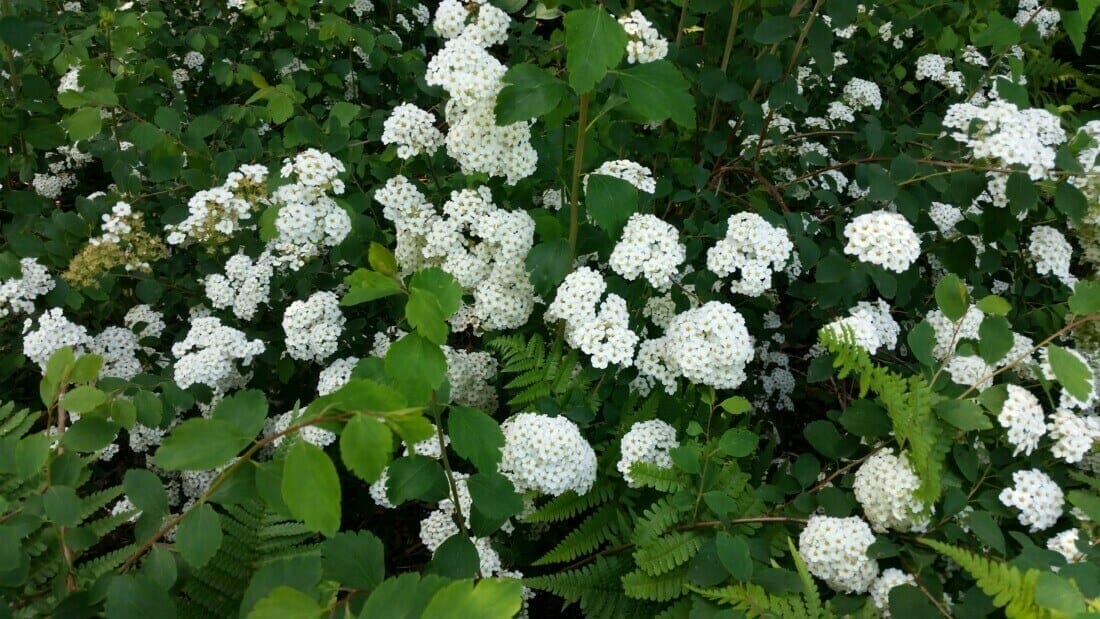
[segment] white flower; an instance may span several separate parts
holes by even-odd
[[[612,252],[609,261],[611,269],[626,279],[632,281],[643,275],[652,286],[659,290],[667,290],[672,284],[672,280],[686,256],[686,246],[679,242],[679,235],[676,228],[653,215],[635,213],[630,217],[623,231],[622,237]]]
[[[200,383],[209,386],[217,393],[222,393],[243,383],[244,379],[235,367],[234,362],[239,361],[245,366],[250,365],[254,357],[264,352],[265,347],[261,339],[249,340],[242,331],[222,325],[217,317],[206,316],[193,318],[188,332],[184,340],[172,345],[172,353],[177,359],[174,370],[174,380],[178,386],[185,389],[193,384]]]
[[[282,321],[282,326],[285,332],[287,353],[294,359],[320,362],[334,353],[338,345],[346,320],[340,310],[338,296],[333,292],[323,291],[312,294],[307,301],[296,301],[287,308]]]
[[[707,268],[720,277],[725,277],[737,273],[738,277],[731,282],[731,291],[751,296],[759,296],[771,288],[773,272],[781,271],[788,261],[793,250],[793,245],[786,230],[771,225],[761,217],[753,213],[738,213],[729,218],[726,236],[707,252]]]
[[[873,303],[862,301],[849,311],[849,316],[830,322],[825,328],[833,331],[839,338],[846,329],[851,331],[852,343],[865,349],[869,354],[874,355],[881,349],[892,350],[896,345],[901,328],[891,315],[889,304],[880,299]]]
[[[1055,442],[1051,449],[1052,455],[1069,463],[1078,463],[1091,451],[1096,441],[1100,439],[1100,418],[1094,415],[1078,416],[1069,409],[1059,408],[1052,416],[1052,421],[1045,426],[1051,437]]]
[[[671,468],[673,463],[669,454],[669,450],[678,446],[675,428],[662,420],[655,419],[634,423],[621,439],[620,444],[621,456],[616,467],[630,487],[638,487],[636,481],[631,474],[631,467],[638,462],[651,463],[663,468]]]
[[[888,270],[900,273],[905,271],[920,257],[920,242],[911,224],[900,214],[884,210],[878,210],[855,218],[845,226],[844,233],[847,243],[844,249],[845,254],[857,256],[860,261],[879,265]]]
[[[668,43],[644,16],[640,11],[634,10],[630,14],[619,18],[619,22],[626,32],[629,39],[627,45],[627,61],[631,64],[640,64],[653,62],[664,58],[668,51]]]
[[[946,128],[955,130],[950,137],[972,149],[973,159],[992,159],[1005,166],[1019,165],[1025,167],[1033,180],[1043,179],[1055,166],[1055,146],[1066,141],[1066,135],[1057,116],[1038,108],[1021,110],[1013,104],[999,99],[986,102],[984,107],[968,103],[953,104],[948,109],[943,122]]]
[[[928,512],[924,505],[915,495],[921,483],[905,452],[896,457],[892,450],[884,450],[874,454],[863,463],[856,472],[853,490],[856,500],[862,505],[866,518],[877,532],[892,530],[905,532],[924,531],[929,523]]]
[[[898,586],[913,584],[916,582],[913,576],[895,568],[887,568],[875,579],[870,588],[871,602],[883,618],[891,617],[889,606],[889,595],[891,590]]]
[[[1008,430],[1007,437],[1010,443],[1016,447],[1014,455],[1024,454],[1029,455],[1038,445],[1039,440],[1046,432],[1043,410],[1041,404],[1036,396],[1020,386],[1009,384],[1007,388],[1007,397],[997,418],[999,423]]]
[[[754,343],[748,332],[743,318],[732,305],[711,301],[701,307],[684,312],[673,318],[664,336],[644,343],[639,350],[637,364],[641,373],[653,376],[662,382],[670,393],[675,391],[674,378],[680,375],[693,382],[721,389],[735,389],[746,379],[745,367],[754,355]]]
[[[395,108],[383,124],[383,132],[381,139],[384,144],[398,144],[397,155],[404,160],[420,154],[432,154],[443,144],[444,136],[435,126],[436,119],[433,114],[420,108],[413,104],[405,103]]]
[[[1016,471],[1013,475],[1014,486],[1004,488],[999,496],[1001,502],[1008,507],[1014,507],[1020,510],[1018,518],[1021,525],[1029,526],[1032,533],[1052,527],[1061,516],[1064,503],[1064,495],[1060,487],[1045,473],[1037,469]]]
[[[1077,278],[1070,272],[1072,253],[1072,247],[1061,232],[1049,226],[1035,226],[1031,231],[1028,248],[1037,272],[1042,275],[1048,274],[1054,276],[1067,286],[1072,287],[1076,284]]]
[[[882,106],[882,98],[880,90],[877,84],[860,78],[852,78],[845,86],[843,91],[844,101],[855,110],[860,110],[869,107],[877,110]]]
[[[842,593],[866,593],[879,572],[877,562],[867,557],[867,550],[876,539],[867,523],[858,517],[838,518],[816,515],[812,515],[799,537],[799,552],[803,557],[810,573],[826,582],[833,589]]]
[[[352,373],[360,358],[354,356],[350,356],[333,361],[326,369],[320,372],[318,379],[317,391],[320,396],[331,394],[343,387],[350,381]]]
[[[20,276],[7,279],[0,281],[0,318],[19,313],[33,313],[35,299],[50,292],[55,286],[55,282],[46,267],[38,263],[36,258],[21,258],[20,263]]]
[[[607,284],[599,273],[587,267],[582,267],[569,274],[559,287],[554,300],[547,308],[545,317],[548,322],[565,321],[565,339],[568,344],[590,355],[593,367],[602,369],[612,362],[626,367],[632,364],[638,337],[629,327],[629,317],[624,298],[611,293],[596,310]]]
[[[570,490],[582,495],[589,491],[596,478],[596,454],[581,434],[576,424],[564,417],[555,417],[534,413],[521,413],[510,418],[500,426],[505,438],[499,471],[511,480],[520,492],[534,491],[555,496]]]
[[[62,308],[52,308],[38,317],[38,328],[32,331],[28,329],[32,321],[27,320],[24,326],[23,349],[24,354],[44,371],[49,358],[59,349],[66,346],[71,346],[77,356],[84,353],[93,341],[85,328],[70,321],[65,317]]]
[[[652,194],[656,189],[656,183],[649,168],[629,160],[614,160],[605,162],[590,174],[612,176],[628,182],[640,191]],[[584,188],[587,192],[589,175],[584,178]]]
[[[1081,562],[1085,560],[1086,556],[1082,551],[1078,549],[1078,541],[1080,537],[1081,529],[1069,529],[1051,537],[1048,541],[1046,545],[1048,549],[1059,553],[1070,563]]]

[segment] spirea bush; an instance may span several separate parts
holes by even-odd
[[[854,3],[848,0],[680,0],[673,2],[330,0],[0,1],[0,617],[546,617],[774,617],[1078,617],[1100,609],[1100,91],[1095,0]]]

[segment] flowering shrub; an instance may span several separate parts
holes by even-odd
[[[550,616],[564,605],[588,617],[1074,616],[1100,611],[1100,134],[1094,78],[1072,64],[1095,47],[1096,2],[858,3],[839,1],[629,3],[293,0],[79,2],[0,2],[0,143],[0,589],[7,616],[478,617]]]

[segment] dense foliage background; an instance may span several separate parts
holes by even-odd
[[[576,613],[594,617],[1075,616],[1100,612],[1100,320],[1100,127],[1096,1],[1001,1],[691,0],[640,3],[291,0],[72,2],[0,0],[0,541],[0,616],[505,617]]]

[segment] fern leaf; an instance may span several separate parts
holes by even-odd
[[[1037,604],[1035,597],[1040,572],[1032,568],[1023,573],[1016,567],[975,554],[963,549],[940,542],[923,538],[919,540],[941,554],[952,559],[971,575],[983,592],[990,596],[997,607],[1004,607],[1006,616],[1010,619],[1044,617],[1049,616],[1048,612]]]
[[[618,514],[617,505],[605,505],[585,519],[581,524],[550,551],[536,561],[533,565],[542,565],[570,561],[593,551],[613,536]]]
[[[660,602],[666,602],[681,596],[685,592],[688,581],[687,569],[686,567],[658,576],[652,576],[641,570],[637,570],[623,576],[622,581],[623,590],[627,596],[638,599]]]
[[[644,511],[642,517],[636,519],[635,528],[631,539],[635,544],[643,545],[657,538],[679,521],[683,510],[673,504],[669,498],[661,498]]]
[[[638,548],[634,554],[636,564],[649,575],[656,576],[666,573],[694,558],[703,543],[701,537],[696,531],[674,532]]]
[[[631,469],[631,474],[637,484],[670,493],[681,488],[679,476],[673,469],[661,467],[649,462],[636,462]]]
[[[524,584],[531,588],[549,592],[562,598],[568,602],[580,602],[582,608],[598,606],[600,600],[622,594],[620,580],[629,568],[629,562],[624,556],[604,556],[587,565],[577,569],[549,575],[524,579]]]
[[[552,499],[524,518],[524,522],[531,523],[558,522],[569,519],[593,507],[606,502],[613,496],[613,488],[608,485],[597,485],[583,496],[570,491]]]
[[[793,558],[802,588],[802,595],[808,615],[814,617],[819,617],[824,616],[823,606],[818,589],[801,555],[795,547],[792,540],[788,537],[788,547]]]

